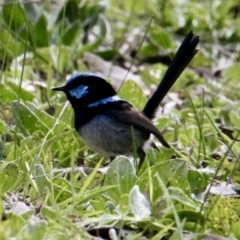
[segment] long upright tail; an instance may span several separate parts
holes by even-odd
[[[155,112],[162,100],[175,82],[180,75],[195,55],[197,53],[198,49],[196,48],[199,42],[199,36],[194,36],[192,31],[190,31],[183,41],[172,61],[163,78],[158,87],[147,103],[143,110],[143,112],[149,119],[153,119],[155,115]]]

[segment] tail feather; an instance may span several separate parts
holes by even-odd
[[[183,41],[172,61],[163,78],[157,89],[148,101],[146,105],[143,110],[143,112],[149,119],[153,119],[155,114],[155,112],[159,105],[162,100],[180,75],[198,51],[197,46],[199,42],[199,36],[194,36],[192,31],[190,31]]]

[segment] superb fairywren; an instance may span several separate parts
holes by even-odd
[[[75,128],[79,133],[86,145],[93,150],[102,155],[107,156],[111,159],[119,155],[132,155],[134,147],[140,160],[139,167],[140,169],[145,157],[144,146],[149,140],[152,133],[161,143],[165,147],[170,148],[170,145],[166,142],[161,134],[151,121],[155,116],[155,112],[163,98],[188,64],[197,52],[196,48],[199,42],[199,37],[190,32],[185,38],[177,52],[157,89],[147,103],[142,112],[135,108],[128,102],[118,97],[116,92],[111,85],[104,78],[92,73],[82,73],[74,74],[67,82],[65,86],[53,88],[54,91],[63,91],[70,102],[74,111],[75,119]]]

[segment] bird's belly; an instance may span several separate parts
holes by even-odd
[[[131,126],[104,115],[100,115],[95,117],[89,122],[80,128],[78,131],[82,138],[85,144],[90,148],[96,152],[102,155],[112,157],[119,155],[131,155],[133,151],[133,145],[137,149],[140,147],[142,147],[149,137],[149,134],[141,130],[136,128],[132,130]],[[133,131],[134,133],[134,139],[133,136]]]

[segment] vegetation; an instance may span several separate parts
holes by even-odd
[[[0,88],[0,189],[1,197],[0,210],[2,218],[0,226],[0,239],[93,239],[93,236],[100,236],[104,239],[143,239],[203,239],[207,235],[218,235],[218,239],[240,239],[240,212],[239,197],[240,167],[239,163],[240,149],[240,102],[240,67],[239,63],[240,15],[239,0],[218,1],[176,0],[163,1],[159,0],[118,0],[23,1],[5,0],[0,8]],[[79,71],[90,71],[102,74],[119,90],[119,95],[142,109],[150,93],[158,84],[180,43],[190,29],[201,38],[200,50],[161,105],[163,111],[156,123],[158,129],[162,130],[167,141],[174,147],[170,150],[161,147],[159,152],[150,150],[141,171],[137,173],[131,162],[125,157],[120,156],[109,165],[108,172],[101,168],[108,160],[87,149],[73,128],[73,113],[63,94],[53,94],[51,87],[63,84],[69,74]],[[178,158],[171,159],[173,152]]]

